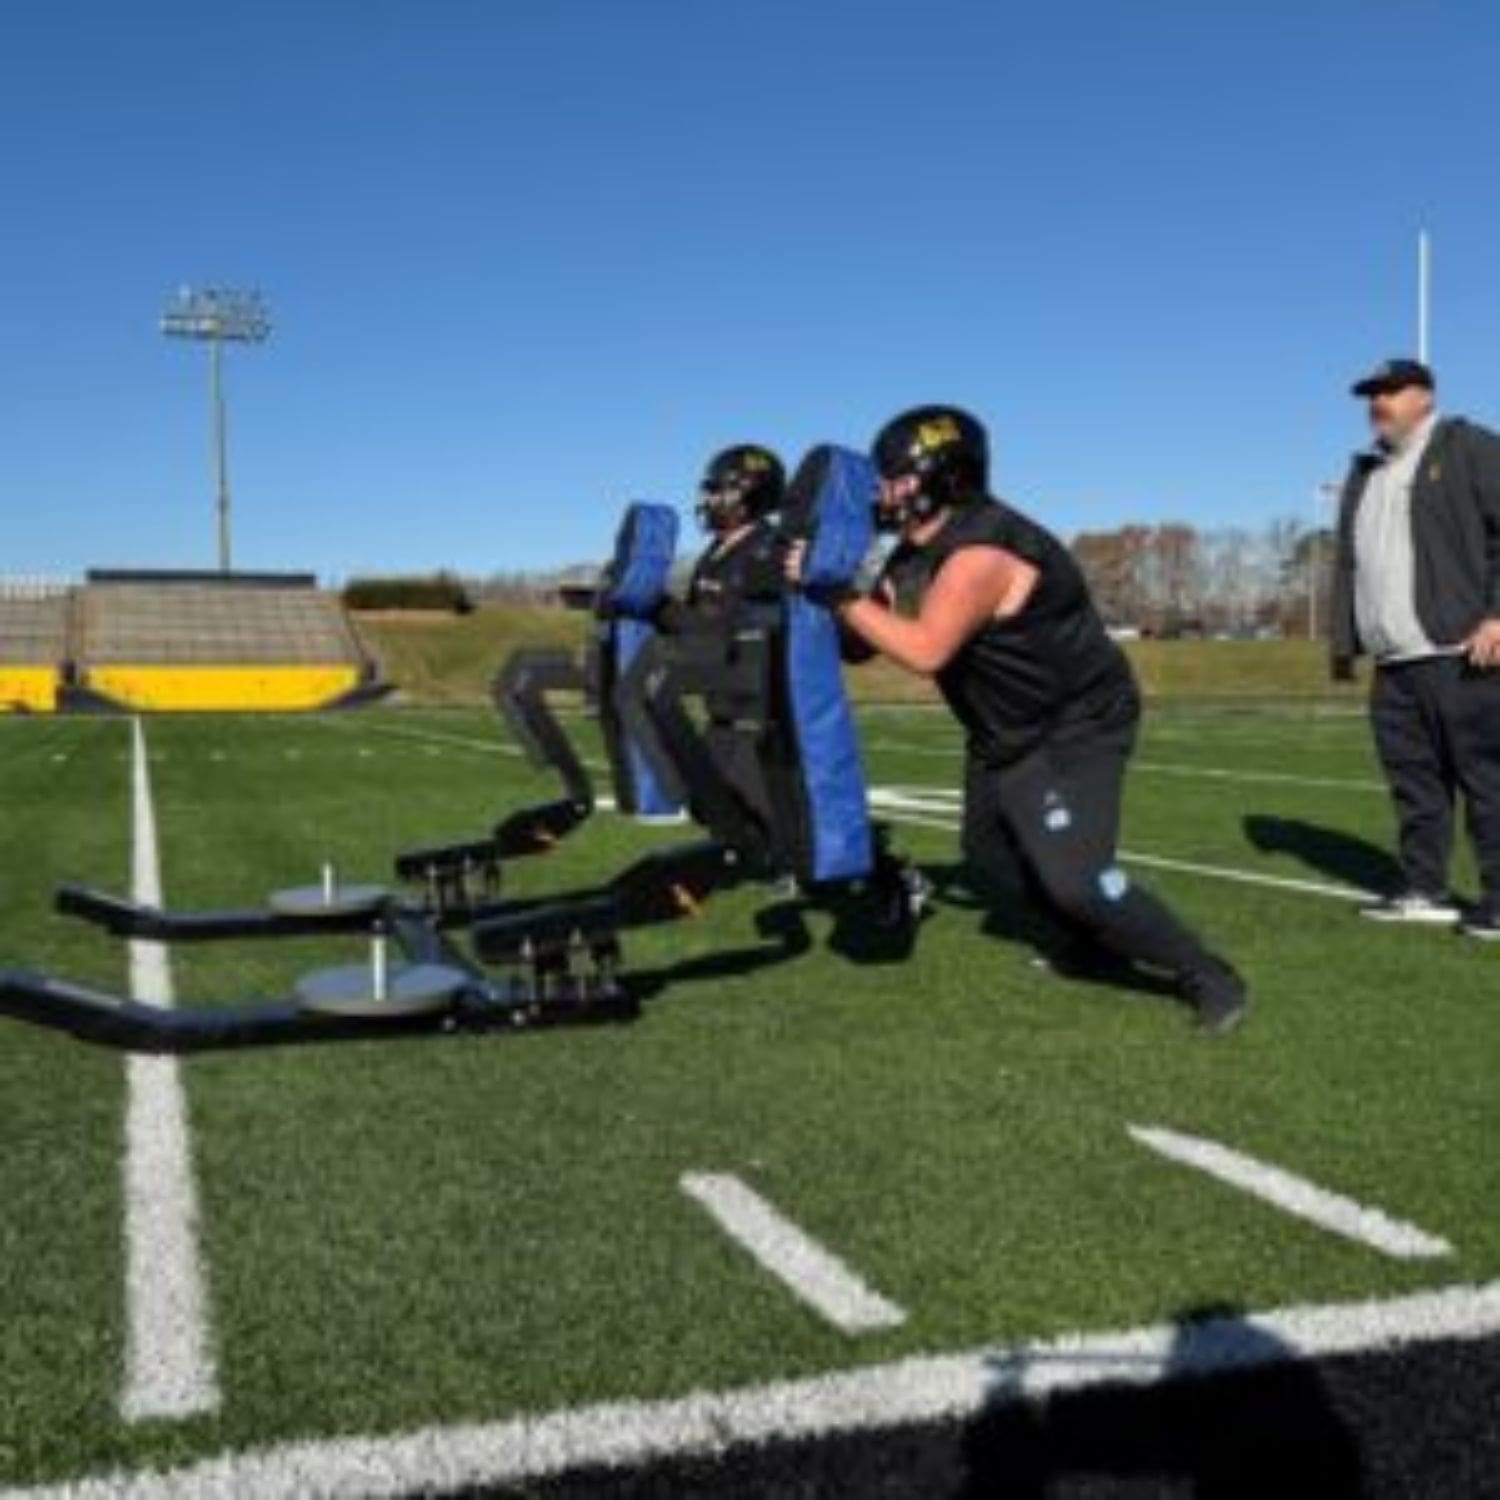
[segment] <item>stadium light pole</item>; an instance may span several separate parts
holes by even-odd
[[[165,336],[209,342],[210,354],[210,397],[217,504],[219,569],[226,574],[231,570],[230,497],[227,450],[227,414],[223,383],[222,354],[224,342],[263,343],[271,331],[269,312],[259,291],[244,292],[218,287],[195,289],[184,286],[169,300],[161,318],[161,331]]]

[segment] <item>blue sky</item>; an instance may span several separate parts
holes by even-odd
[[[1425,224],[1434,240],[1433,354],[1447,407],[1500,426],[1500,199],[1493,98],[1500,75],[1500,7],[1435,0],[1268,0],[1252,7],[1205,0],[971,0],[241,0],[9,0],[0,10],[0,572],[72,573],[92,564],[211,566],[214,548],[205,351],[158,335],[160,304],[182,282],[261,287],[276,319],[272,341],[228,358],[237,564],[321,571],[527,568],[597,557],[631,497],[688,503],[704,458],[718,444],[754,437],[792,457],[824,438],[861,444],[898,407],[935,398],[967,403],[993,426],[1001,491],[1065,533],[1137,519],[1223,525],[1303,512],[1363,433],[1349,377],[1415,342],[1415,233]]]

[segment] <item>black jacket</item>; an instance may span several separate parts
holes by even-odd
[[[1500,436],[1461,418],[1438,421],[1413,479],[1411,507],[1415,566],[1415,608],[1425,633],[1436,644],[1455,645],[1467,638],[1484,618],[1500,618]],[[1342,493],[1332,594],[1331,648],[1334,677],[1348,677],[1363,648],[1358,636],[1355,609],[1355,521],[1370,475],[1382,462],[1372,451],[1356,454]]]

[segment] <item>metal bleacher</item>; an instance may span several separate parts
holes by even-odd
[[[88,664],[362,664],[363,656],[337,600],[309,585],[173,583],[92,579],[83,593],[78,657]]]
[[[335,595],[319,590],[311,574],[216,574],[96,571],[81,586],[40,588],[0,585],[0,706],[45,711],[58,707],[140,710],[297,710],[356,700],[379,691],[378,670]]]
[[[55,708],[64,664],[68,654],[70,592],[67,584],[25,579],[0,579],[0,710],[49,711]]]
[[[65,653],[68,627],[68,599],[65,592],[52,597],[15,595],[0,586],[0,661],[9,664],[56,664]]]

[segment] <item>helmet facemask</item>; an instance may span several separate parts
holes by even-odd
[[[780,460],[767,449],[751,444],[745,444],[722,451],[711,460],[700,486],[695,512],[702,528],[711,534],[724,535],[778,510],[784,495],[785,475]]]
[[[910,523],[927,521],[944,508],[963,504],[983,496],[988,478],[988,444],[983,427],[973,418],[955,408],[921,407],[897,417],[883,428],[874,443],[874,457],[884,483],[875,511],[877,528],[887,531],[901,530]],[[915,486],[904,486],[910,492],[897,502],[888,491],[903,479],[916,480]]]

